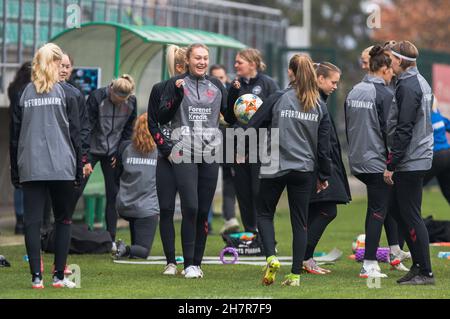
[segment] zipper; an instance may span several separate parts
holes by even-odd
[[[106,138],[107,142],[107,154],[106,154],[108,157],[110,149],[109,138],[112,133],[113,133],[114,129],[115,110],[116,106],[112,103],[111,103],[113,107],[112,124],[111,131],[108,133]]]
[[[197,77],[196,82],[196,87],[198,98],[199,101],[200,99],[199,90],[198,83],[199,81]]]

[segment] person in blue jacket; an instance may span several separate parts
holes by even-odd
[[[426,174],[424,178],[424,186],[435,176],[437,178],[441,191],[449,204],[450,204],[450,144],[449,144],[446,136],[446,132],[450,132],[450,120],[442,115],[438,109],[437,99],[434,99],[431,115],[431,119],[433,128],[434,143],[432,167]]]

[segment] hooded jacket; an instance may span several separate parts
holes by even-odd
[[[416,67],[411,67],[399,75],[396,83],[395,102],[389,116],[389,125],[388,130],[392,136],[389,137],[389,142],[388,146],[390,151],[387,162],[387,169],[390,171],[414,171],[429,170],[432,165],[434,138],[431,118],[431,110],[433,102],[433,96],[430,86],[420,73]]]
[[[133,123],[137,115],[137,106],[136,97],[132,95],[124,102],[119,105],[114,105],[109,98],[109,87],[103,87],[92,92],[89,97],[86,103],[88,108],[90,128],[90,153],[99,156],[115,156],[119,146],[122,141],[130,139],[133,131]]]

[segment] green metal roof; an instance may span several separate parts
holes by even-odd
[[[186,45],[199,42],[209,46],[236,49],[241,49],[247,47],[244,44],[230,37],[215,33],[200,30],[188,29],[173,27],[168,27],[152,25],[144,26],[128,25],[111,22],[93,22],[89,23],[81,24],[81,28],[77,29],[67,29],[58,34],[50,40],[54,41],[65,34],[76,31],[88,32],[92,29],[96,29],[105,27],[121,29],[123,31],[127,31],[140,38],[147,43],[152,43]]]
[[[166,65],[165,52],[166,46],[172,44],[186,46],[195,43],[202,43],[211,48],[210,53],[211,63],[220,63],[223,49],[237,50],[245,48],[244,44],[230,37],[205,31],[171,27],[153,26],[139,26],[123,24],[112,22],[94,22],[83,24],[78,28],[67,29],[54,36],[50,41],[58,45],[65,51],[70,53],[74,59],[77,66],[90,67],[98,67],[101,71],[101,86],[107,85],[113,79],[124,73],[128,73],[135,79],[137,84],[136,92],[141,108],[148,100],[149,90],[153,84],[168,77]]]

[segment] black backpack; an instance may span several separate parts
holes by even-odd
[[[446,221],[434,220],[432,216],[430,215],[424,219],[424,222],[427,229],[428,230],[429,238],[430,243],[443,242],[450,242],[450,221]]]
[[[100,230],[90,231],[87,225],[83,224],[72,224],[71,231],[71,237],[69,254],[96,254],[111,253],[112,241],[110,234],[104,230]],[[41,235],[41,244],[42,250],[48,253],[55,253],[55,230],[53,226],[48,232]]]

